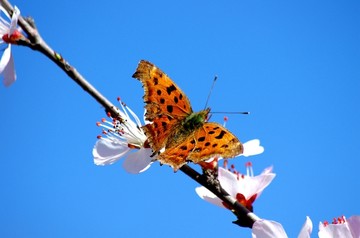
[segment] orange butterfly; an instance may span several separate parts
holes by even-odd
[[[243,153],[243,147],[240,141],[229,131],[220,124],[213,122],[207,122],[207,118],[210,111],[209,108],[196,113],[193,112],[188,98],[181,90],[169,77],[153,64],[147,61],[141,60],[136,71],[132,77],[136,78],[142,82],[145,93],[144,98],[146,112],[145,119],[151,122],[142,127],[149,141],[150,146],[155,154],[159,154],[157,158],[161,163],[170,165],[176,171],[189,160],[195,163],[203,161],[215,156],[220,156],[224,158],[231,158]]]

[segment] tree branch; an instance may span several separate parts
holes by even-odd
[[[23,41],[19,42],[19,45],[26,46],[34,50],[42,53],[52,61],[61,69],[84,90],[89,94],[109,112],[113,115],[119,115],[116,109],[116,107],[95,88],[69,63],[58,53],[55,51],[44,41],[36,28],[34,21],[30,18],[24,18],[20,16],[18,22],[18,24],[27,35],[28,41]],[[186,164],[179,169],[184,173],[197,182],[212,192],[233,209],[233,213],[237,216],[238,220],[234,222],[234,223],[244,227],[249,227],[251,228],[254,222],[259,219],[256,215],[251,212],[229,195],[225,190],[214,185],[208,182],[206,178],[206,174],[202,175]],[[13,12],[13,6],[6,0],[0,0],[0,2],[5,9],[9,14],[11,16]]]

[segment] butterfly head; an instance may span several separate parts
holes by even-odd
[[[203,113],[205,120],[205,121],[209,121],[209,120],[211,116],[210,112],[211,110],[209,107],[204,110],[199,113]]]

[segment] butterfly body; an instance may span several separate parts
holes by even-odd
[[[242,153],[243,149],[242,145],[238,139],[229,131],[218,123],[211,122],[207,122],[207,120],[210,109],[206,109],[199,112],[193,112],[189,100],[177,85],[163,72],[150,62],[142,60],[133,76],[141,81],[143,85],[145,93],[144,98],[146,114],[145,112],[145,119],[150,122],[143,127],[144,132],[148,138],[150,146],[161,163],[171,165],[175,171],[188,161],[198,163],[214,156],[221,156],[225,158],[230,158]]]
[[[183,123],[182,124],[185,130],[194,130],[201,126],[205,123],[210,110],[211,109],[208,109],[195,113],[194,112],[187,117],[185,119]]]
[[[182,142],[191,136],[194,131],[203,126],[206,121],[207,116],[209,112],[209,109],[207,109],[202,111],[195,113],[194,112],[189,115],[183,120],[181,121],[169,138],[165,148],[170,148]]]

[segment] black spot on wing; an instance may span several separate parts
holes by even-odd
[[[158,78],[156,77],[154,77],[153,82],[154,80],[154,85],[157,85],[158,83]]]
[[[184,145],[179,148],[182,150],[187,150],[187,146],[185,145]]]
[[[210,142],[206,142],[205,145],[205,146],[209,146],[211,143]]]
[[[167,105],[167,111],[170,113],[174,112],[173,111],[173,106],[169,105]]]
[[[176,91],[176,87],[172,84],[172,85],[166,88],[166,90],[168,94],[169,95],[170,95],[172,91]]]
[[[205,140],[205,137],[201,137],[197,139],[199,140],[198,141],[202,142],[203,141]]]
[[[218,139],[222,139],[223,137],[226,133],[226,131],[222,130],[219,135],[218,135],[214,138]]]
[[[164,98],[160,98],[160,103],[163,104],[165,103],[165,99]]]
[[[208,134],[214,134],[216,132],[214,131],[209,131]]]
[[[157,95],[161,96],[160,95],[162,94],[161,90],[157,90]]]
[[[178,101],[178,99],[175,95],[174,97],[174,101],[177,105]]]

